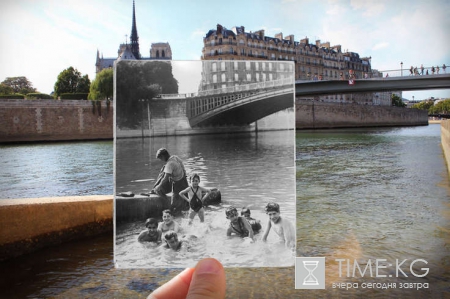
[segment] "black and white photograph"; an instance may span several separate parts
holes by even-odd
[[[224,60],[190,61],[155,60],[132,61],[124,59],[115,63],[115,166],[115,241],[114,256],[116,268],[150,268],[193,267],[201,257],[214,257],[226,267],[285,267],[294,265],[296,243],[295,214],[295,159],[294,63],[290,61],[228,61]]]

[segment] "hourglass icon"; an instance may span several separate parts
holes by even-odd
[[[303,285],[319,285],[318,279],[312,274],[315,269],[317,268],[319,261],[303,261],[303,265],[306,270],[307,270],[309,274],[305,277],[303,281]]]

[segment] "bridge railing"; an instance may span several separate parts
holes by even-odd
[[[274,80],[270,81],[266,81],[235,86],[209,90],[201,91],[197,93],[197,96],[204,96],[224,94],[238,92],[255,90],[272,88],[277,87],[283,86],[295,83],[293,78],[286,78],[284,79]]]
[[[249,84],[239,85],[217,89],[207,90],[194,93],[174,94],[160,94],[155,97],[155,99],[183,99],[197,97],[214,95],[227,94],[231,93],[248,91],[265,89],[278,87],[287,85],[294,84],[294,78],[286,78],[284,79],[268,81],[253,83]]]
[[[294,81],[292,77],[284,79],[240,85],[236,86],[199,92],[197,97],[190,99],[187,103],[186,110],[187,108],[187,117],[192,118],[230,103],[233,103],[242,99],[259,93],[275,90],[279,87],[285,87],[290,86],[294,87]]]

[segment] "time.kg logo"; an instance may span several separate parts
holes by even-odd
[[[295,289],[325,289],[325,257],[296,257],[295,264]]]

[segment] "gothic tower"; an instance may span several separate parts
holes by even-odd
[[[131,45],[131,51],[136,59],[140,59],[141,58],[139,48],[139,40],[137,32],[136,22],[135,11],[135,4],[134,0],[133,1],[133,12],[131,36],[130,35]]]

